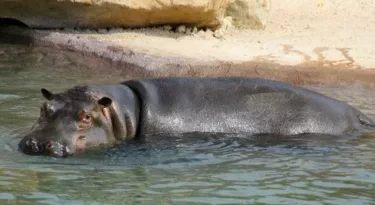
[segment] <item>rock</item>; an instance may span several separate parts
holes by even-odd
[[[107,29],[98,29],[98,33],[103,34],[107,33],[108,32]]]
[[[222,29],[226,31],[232,30],[233,28],[233,18],[230,16],[226,16],[228,17],[223,18],[220,23],[220,29]]]
[[[0,18],[7,18],[16,19],[32,28],[86,28],[97,29],[123,27],[129,28],[179,24],[216,29],[220,26],[221,19],[223,19],[225,15],[233,17],[236,26],[243,28],[263,28],[267,19],[270,2],[272,0],[180,0],[176,1],[164,0],[0,0]]]
[[[168,31],[172,30],[172,26],[170,25],[164,25],[163,28],[164,30]]]
[[[196,35],[195,33],[195,36],[204,37],[202,38],[208,39],[213,37],[214,32],[212,30],[208,29],[207,28],[205,32],[202,28],[201,30],[198,31]]]
[[[181,25],[177,27],[176,32],[179,33],[185,33],[186,31],[186,26],[185,25]]]
[[[191,35],[192,33],[192,28],[191,27],[187,27],[186,29],[186,33],[187,35]]]
[[[213,35],[215,35],[213,36],[220,39],[224,38],[224,34],[225,36],[224,31],[225,30],[219,29],[215,30],[215,31]]]
[[[205,35],[205,34],[204,30],[199,30],[196,34],[196,36],[204,37]]]
[[[270,0],[229,0],[229,3],[225,13],[226,16],[230,16],[233,18],[233,22],[234,26],[238,28],[255,29],[264,29],[269,15],[271,5]]]
[[[224,18],[223,18],[220,23],[221,26],[217,29],[214,32],[214,37],[221,39],[223,39],[227,33],[231,32],[234,28],[232,24],[232,17],[228,16]]]
[[[207,29],[205,33],[207,37],[212,37],[213,35],[213,31],[211,29]]]
[[[193,34],[197,34],[198,32],[198,28],[195,26],[194,25],[192,32]]]
[[[124,29],[120,28],[113,28],[109,30],[109,33],[120,33],[124,31]]]
[[[180,0],[176,1],[164,0],[0,0],[0,17],[16,19],[33,28],[80,28],[101,28],[124,27],[147,27],[155,25],[174,24],[191,24],[200,26],[213,28],[218,26],[220,18],[224,15],[226,6],[228,0]]]

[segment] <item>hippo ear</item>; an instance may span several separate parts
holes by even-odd
[[[112,100],[111,99],[107,97],[105,97],[101,98],[99,101],[98,99],[98,104],[104,107],[108,107],[109,106],[112,104]]]
[[[54,94],[46,89],[42,88],[41,91],[43,96],[48,100],[52,100],[54,96]]]

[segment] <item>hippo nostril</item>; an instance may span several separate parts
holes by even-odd
[[[67,146],[59,142],[53,141],[47,141],[45,144],[45,153],[53,156],[60,157],[66,157],[70,155],[71,155],[71,150],[70,152],[69,146]]]
[[[53,143],[50,141],[49,140],[46,144],[46,148],[50,149],[51,148],[53,147]]]

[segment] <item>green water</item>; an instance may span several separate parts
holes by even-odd
[[[27,156],[17,151],[16,146],[21,136],[32,126],[39,114],[39,107],[42,99],[39,88],[44,87],[56,92],[77,84],[96,83],[117,83],[129,77],[124,70],[112,69],[106,64],[85,59],[75,55],[19,46],[0,44],[0,204],[341,204],[375,204],[375,133],[361,136],[342,136],[334,139],[316,136],[304,141],[281,143],[254,143],[248,139],[225,136],[193,136],[156,140],[142,144],[131,143],[100,152],[94,152],[65,159],[45,157]],[[372,91],[359,88],[326,88],[312,87],[312,89],[349,102],[375,119],[375,114],[372,110],[375,106],[375,99]]]

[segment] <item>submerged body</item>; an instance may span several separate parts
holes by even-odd
[[[371,120],[359,111],[346,103],[291,84],[271,80],[247,78],[158,78],[154,79],[132,80],[116,85],[92,86],[78,86],[59,94],[53,94],[46,90],[42,90],[43,95],[49,100],[44,106],[50,107],[50,111],[42,110],[36,128],[20,142],[19,146],[22,151],[29,154],[39,154],[46,153],[61,156],[67,155],[100,144],[110,144],[136,138],[142,136],[156,134],[175,134],[196,132],[221,133],[239,133],[253,135],[261,134],[294,135],[309,133],[316,133],[337,135],[354,130],[360,129],[365,125],[373,124]]]

